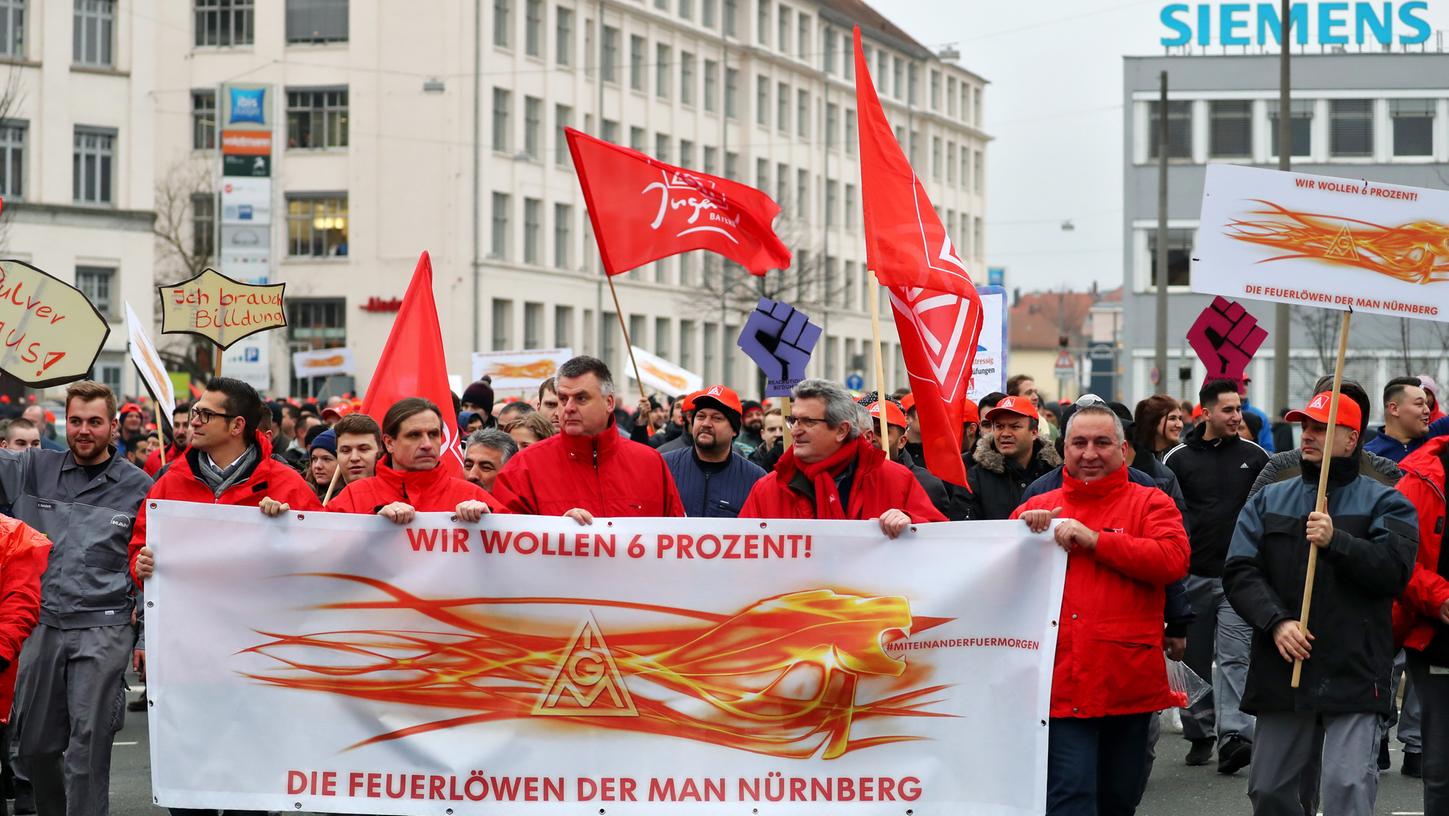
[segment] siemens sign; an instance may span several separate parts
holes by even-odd
[[[1290,7],[1291,33],[1296,44],[1339,45],[1375,43],[1382,45],[1423,43],[1428,40],[1432,30],[1425,18],[1428,2],[1416,0],[1397,4],[1390,2],[1346,2],[1292,3]],[[1172,33],[1159,40],[1165,46],[1203,45],[1248,46],[1279,45],[1281,21],[1278,2],[1198,4],[1175,3],[1162,7],[1160,20]]]

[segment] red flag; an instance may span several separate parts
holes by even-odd
[[[444,438],[440,466],[448,468],[453,475],[463,478],[461,453],[439,322],[432,286],[433,274],[429,255],[425,250],[420,257],[366,393],[362,410],[381,424],[388,409],[399,400],[410,397],[422,397],[435,403],[441,411]]]
[[[771,228],[781,208],[764,192],[739,182],[663,163],[642,153],[566,128],[568,141],[606,274],[620,274],[650,262],[689,250],[705,249],[732,259],[756,275],[790,266],[791,253]]]
[[[920,426],[927,468],[940,479],[965,486],[966,472],[960,449],[963,411],[981,327],[982,307],[973,282],[893,133],[872,83],[857,28],[854,33],[861,172],[868,262],[881,284],[888,287]]]

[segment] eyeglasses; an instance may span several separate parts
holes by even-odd
[[[798,426],[802,426],[807,429],[812,429],[822,424],[828,424],[826,419],[820,418],[799,417],[793,415],[784,418],[786,427],[793,430]]]
[[[190,410],[189,419],[194,422],[198,421],[202,424],[206,424],[218,417],[229,419],[232,418],[239,418],[240,415],[215,412],[205,408],[195,407]]]

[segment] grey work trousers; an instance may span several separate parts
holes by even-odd
[[[109,809],[109,786],[112,743],[124,715],[124,678],[134,639],[130,625],[120,625],[66,630],[38,624],[21,650],[16,691],[17,758],[32,784],[38,816],[107,816]]]
[[[1422,749],[1421,726],[1421,707],[1411,674],[1406,671],[1406,650],[1400,650],[1396,655],[1391,676],[1390,699],[1392,709],[1389,717],[1382,721],[1380,729],[1380,741],[1384,739],[1392,728],[1397,725],[1397,738],[1406,753],[1420,753]],[[1404,691],[1404,699],[1401,707],[1398,703],[1398,691],[1402,684]]]
[[[1240,705],[1245,687],[1253,630],[1231,606],[1226,599],[1221,579],[1190,575],[1186,579],[1187,594],[1196,616],[1189,628],[1184,662],[1201,677],[1211,682],[1213,690],[1190,708],[1182,710],[1183,736],[1189,740],[1219,738],[1219,743],[1234,735],[1251,742],[1254,738],[1254,718],[1241,711]]]
[[[1324,816],[1373,816],[1379,776],[1377,765],[1379,715],[1372,713],[1265,712],[1259,714],[1252,762],[1248,777],[1248,793],[1255,816],[1312,816],[1317,812],[1311,803],[1305,803],[1304,776],[1312,773],[1313,759],[1321,757],[1320,796]]]
[[[1424,743],[1423,760],[1424,811],[1427,816],[1449,816],[1449,672],[1442,668],[1432,668],[1420,652],[1408,652],[1407,671],[1419,693],[1421,709],[1422,738]]]

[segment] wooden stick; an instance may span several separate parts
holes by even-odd
[[[322,500],[323,505],[326,505],[332,496],[338,482],[342,468],[342,464],[339,458],[335,471],[328,487]]]
[[[787,449],[793,446],[793,436],[789,428],[788,422],[784,422],[791,414],[792,409],[791,398],[787,396],[782,398],[781,408],[784,449]]]
[[[164,438],[162,427],[162,420],[158,416],[156,435],[161,466],[164,468],[166,464],[166,458]],[[173,436],[175,431],[173,427]]]
[[[877,278],[872,275],[872,289],[870,298],[874,353],[875,381],[877,400],[884,400],[884,375],[880,313],[880,286]],[[881,448],[886,454],[888,461],[893,459],[888,432],[886,411],[882,405],[878,410],[879,427],[878,431],[881,442]]]
[[[1328,422],[1323,444],[1322,460],[1317,489],[1315,507],[1319,513],[1327,513],[1327,490],[1344,365],[1349,335],[1352,309],[1342,312],[1340,332],[1330,403]],[[1310,544],[1308,556],[1307,571],[1299,621],[1300,630],[1306,637],[1316,574],[1318,546]],[[1297,689],[1300,685],[1303,664],[1303,660],[1295,660],[1291,683],[1292,688]]]
[[[605,275],[616,309],[616,317],[620,325],[636,380],[640,393],[641,399],[647,400],[647,396],[632,349],[632,344],[612,276]],[[651,426],[651,435],[653,430]]]

